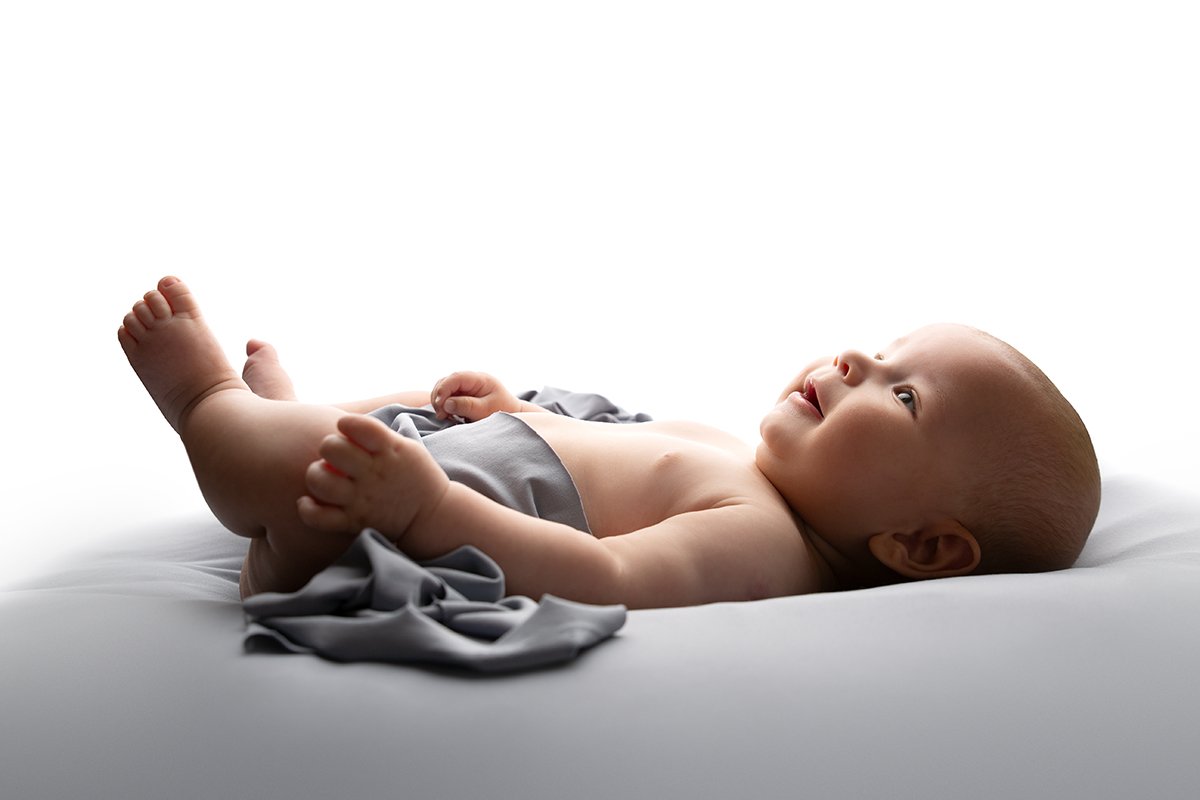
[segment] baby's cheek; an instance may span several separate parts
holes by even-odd
[[[846,423],[839,432],[838,451],[842,453],[860,469],[901,464],[911,455],[911,437],[901,435],[895,420],[881,419],[879,414],[859,412],[841,421]]]

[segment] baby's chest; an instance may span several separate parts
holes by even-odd
[[[616,535],[651,526],[671,516],[711,507],[732,497],[742,497],[759,490],[750,459],[730,449],[678,434],[670,427],[656,427],[652,424],[620,425],[593,423],[568,425],[556,420],[536,420],[538,431],[555,451],[574,481],[595,536]]]

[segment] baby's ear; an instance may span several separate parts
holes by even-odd
[[[963,526],[953,519],[945,519],[917,531],[908,533],[894,532],[876,534],[869,541],[869,549],[877,560],[895,572],[908,578],[919,579],[959,576],[969,574],[978,566],[981,556],[977,539]]]

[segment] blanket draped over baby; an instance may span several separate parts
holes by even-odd
[[[538,667],[570,659],[616,632],[625,622],[624,606],[594,606],[545,595],[539,601],[519,596],[505,597],[502,570],[478,548],[464,546],[434,560],[414,563],[381,534],[369,528],[362,531],[347,552],[296,592],[255,594],[242,602],[248,621],[245,643],[246,650],[317,654],[336,661],[422,662],[463,667],[486,673]],[[393,405],[372,413],[402,435],[422,441],[448,475],[512,509],[588,531],[587,521],[575,485],[552,449],[526,425],[508,414],[496,414],[479,422],[462,424],[454,420],[438,420],[431,407],[415,408]],[[650,420],[646,415],[626,412],[600,395],[575,393],[549,388],[519,396],[556,413],[592,421],[630,423]]]

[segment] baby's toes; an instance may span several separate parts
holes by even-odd
[[[143,324],[134,311],[130,311],[124,318],[122,327],[135,342],[146,333],[146,326]]]
[[[147,307],[156,319],[165,319],[171,316],[171,309],[165,297],[156,289],[145,294],[143,300]]]
[[[199,312],[199,307],[195,297],[185,283],[176,277],[172,276],[166,276],[158,282],[157,290],[162,294],[169,305],[171,315],[180,314],[191,317],[197,316]]]
[[[133,307],[132,312],[134,315],[144,326],[149,327],[155,322],[155,313],[144,299],[136,301]]]

